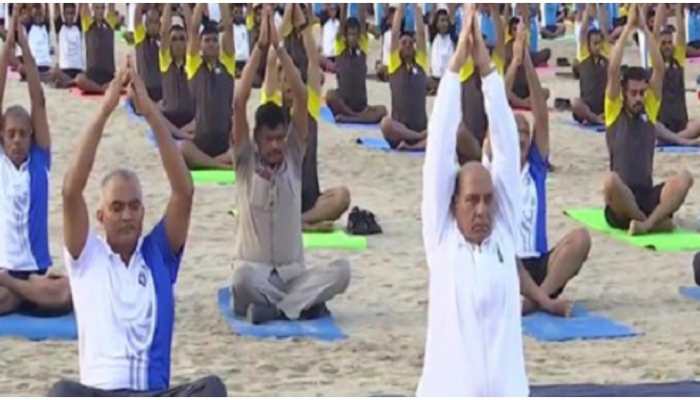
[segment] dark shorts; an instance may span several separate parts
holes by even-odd
[[[631,188],[637,205],[644,214],[648,216],[654,211],[660,202],[660,196],[664,186],[664,182],[651,188]],[[606,206],[604,211],[606,222],[612,227],[625,230],[629,229],[631,219],[617,215],[609,206]]]
[[[41,73],[43,74],[48,72],[52,69],[51,68],[50,66],[37,66],[37,70]]]
[[[555,249],[554,248],[545,254],[538,257],[521,259],[522,264],[533,280],[538,286],[541,286],[545,279],[548,273],[548,263],[551,255]],[[565,287],[565,285],[549,297],[556,298],[561,295]]]
[[[99,85],[104,85],[112,81],[114,74],[107,71],[93,69],[86,71],[86,76],[91,80]]]
[[[72,79],[75,79],[76,76],[83,71],[79,69],[61,69],[62,73],[63,73],[68,76]]]
[[[24,281],[29,280],[30,276],[36,275],[40,276],[44,276],[47,271],[45,270],[37,270],[35,271],[8,271],[9,275],[14,278],[20,280]],[[18,311],[27,313],[28,312],[30,313],[38,309],[38,305],[32,302],[25,300],[24,299],[18,309]]]
[[[547,31],[553,34],[557,32],[558,26],[556,25],[548,25],[542,28]]]
[[[187,112],[169,111],[163,110],[162,112],[166,119],[176,127],[181,128],[190,123],[194,119],[195,115],[193,112]]]

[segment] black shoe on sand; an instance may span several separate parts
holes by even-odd
[[[313,306],[301,312],[299,319],[302,320],[309,320],[316,319],[324,317],[331,315],[330,311],[327,307],[325,303],[321,303]]]
[[[693,261],[694,277],[695,282],[699,287],[700,285],[700,252],[695,254]]]
[[[283,313],[276,308],[278,307],[265,305],[257,304],[252,303],[248,306],[246,314],[246,320],[250,323],[257,325],[274,320],[283,319]]]

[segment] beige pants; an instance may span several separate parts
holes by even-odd
[[[276,268],[262,264],[241,262],[236,268],[233,275],[233,296],[235,307],[234,312],[239,315],[245,315],[248,306],[253,303],[267,305],[274,305],[290,319],[298,319],[301,312],[313,306],[330,300],[347,289],[351,275],[349,262],[345,260],[336,260],[327,266],[308,269],[299,266],[281,267]]]

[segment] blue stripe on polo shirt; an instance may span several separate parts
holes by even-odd
[[[535,184],[537,196],[537,204],[535,232],[535,249],[541,256],[546,254],[549,249],[547,235],[547,207],[546,184],[549,163],[542,156],[534,140],[528,152],[527,160],[529,164],[529,172]]]
[[[51,159],[50,151],[47,150],[33,143],[30,148],[30,152],[28,164],[28,168],[30,179],[29,195],[30,199],[28,222],[29,237],[32,254],[34,257],[39,270],[45,270],[51,266],[52,262],[49,251],[48,232],[48,177],[50,169]]]
[[[164,221],[162,219],[144,239],[141,250],[144,261],[151,271],[156,295],[157,312],[155,330],[148,354],[148,391],[168,389],[170,381],[171,351],[175,312],[173,285],[175,284],[182,257],[183,248],[177,253],[172,252],[167,236]]]

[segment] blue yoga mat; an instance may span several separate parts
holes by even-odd
[[[233,305],[230,288],[223,288],[218,291],[218,306],[221,314],[233,331],[235,333],[242,336],[249,336],[266,339],[264,338],[280,339],[305,337],[325,341],[334,341],[346,338],[346,336],[336,324],[332,316],[306,321],[274,321],[258,325],[254,325],[236,316],[233,311]]]
[[[371,131],[380,130],[379,124],[363,124],[341,123],[336,122],[334,116],[332,112],[328,106],[323,106],[320,110],[320,117],[322,121],[331,124],[335,125],[341,129],[356,130],[360,130]]]
[[[563,122],[567,125],[575,127],[594,134],[599,134],[605,132],[605,125],[582,124],[574,120],[567,120]]]
[[[680,294],[688,298],[693,300],[700,301],[700,287],[680,287],[679,290]]]
[[[589,313],[583,305],[575,304],[572,314],[569,318],[558,317],[542,312],[538,312],[523,318],[523,332],[527,335],[533,337],[539,341],[558,341],[601,339],[609,339],[635,336],[638,334],[627,326],[601,316]]]
[[[398,150],[392,149],[388,142],[384,138],[364,137],[356,139],[356,143],[362,147],[370,150],[390,152],[411,154],[416,155],[421,155],[425,153],[425,150]]]
[[[56,317],[42,317],[18,313],[14,313],[0,317],[0,336],[7,337],[19,337],[34,341],[51,340],[75,340],[77,337],[77,328],[74,313]]]
[[[656,146],[656,149],[660,152],[666,153],[689,154],[700,154],[700,146],[691,146],[669,145]]]

